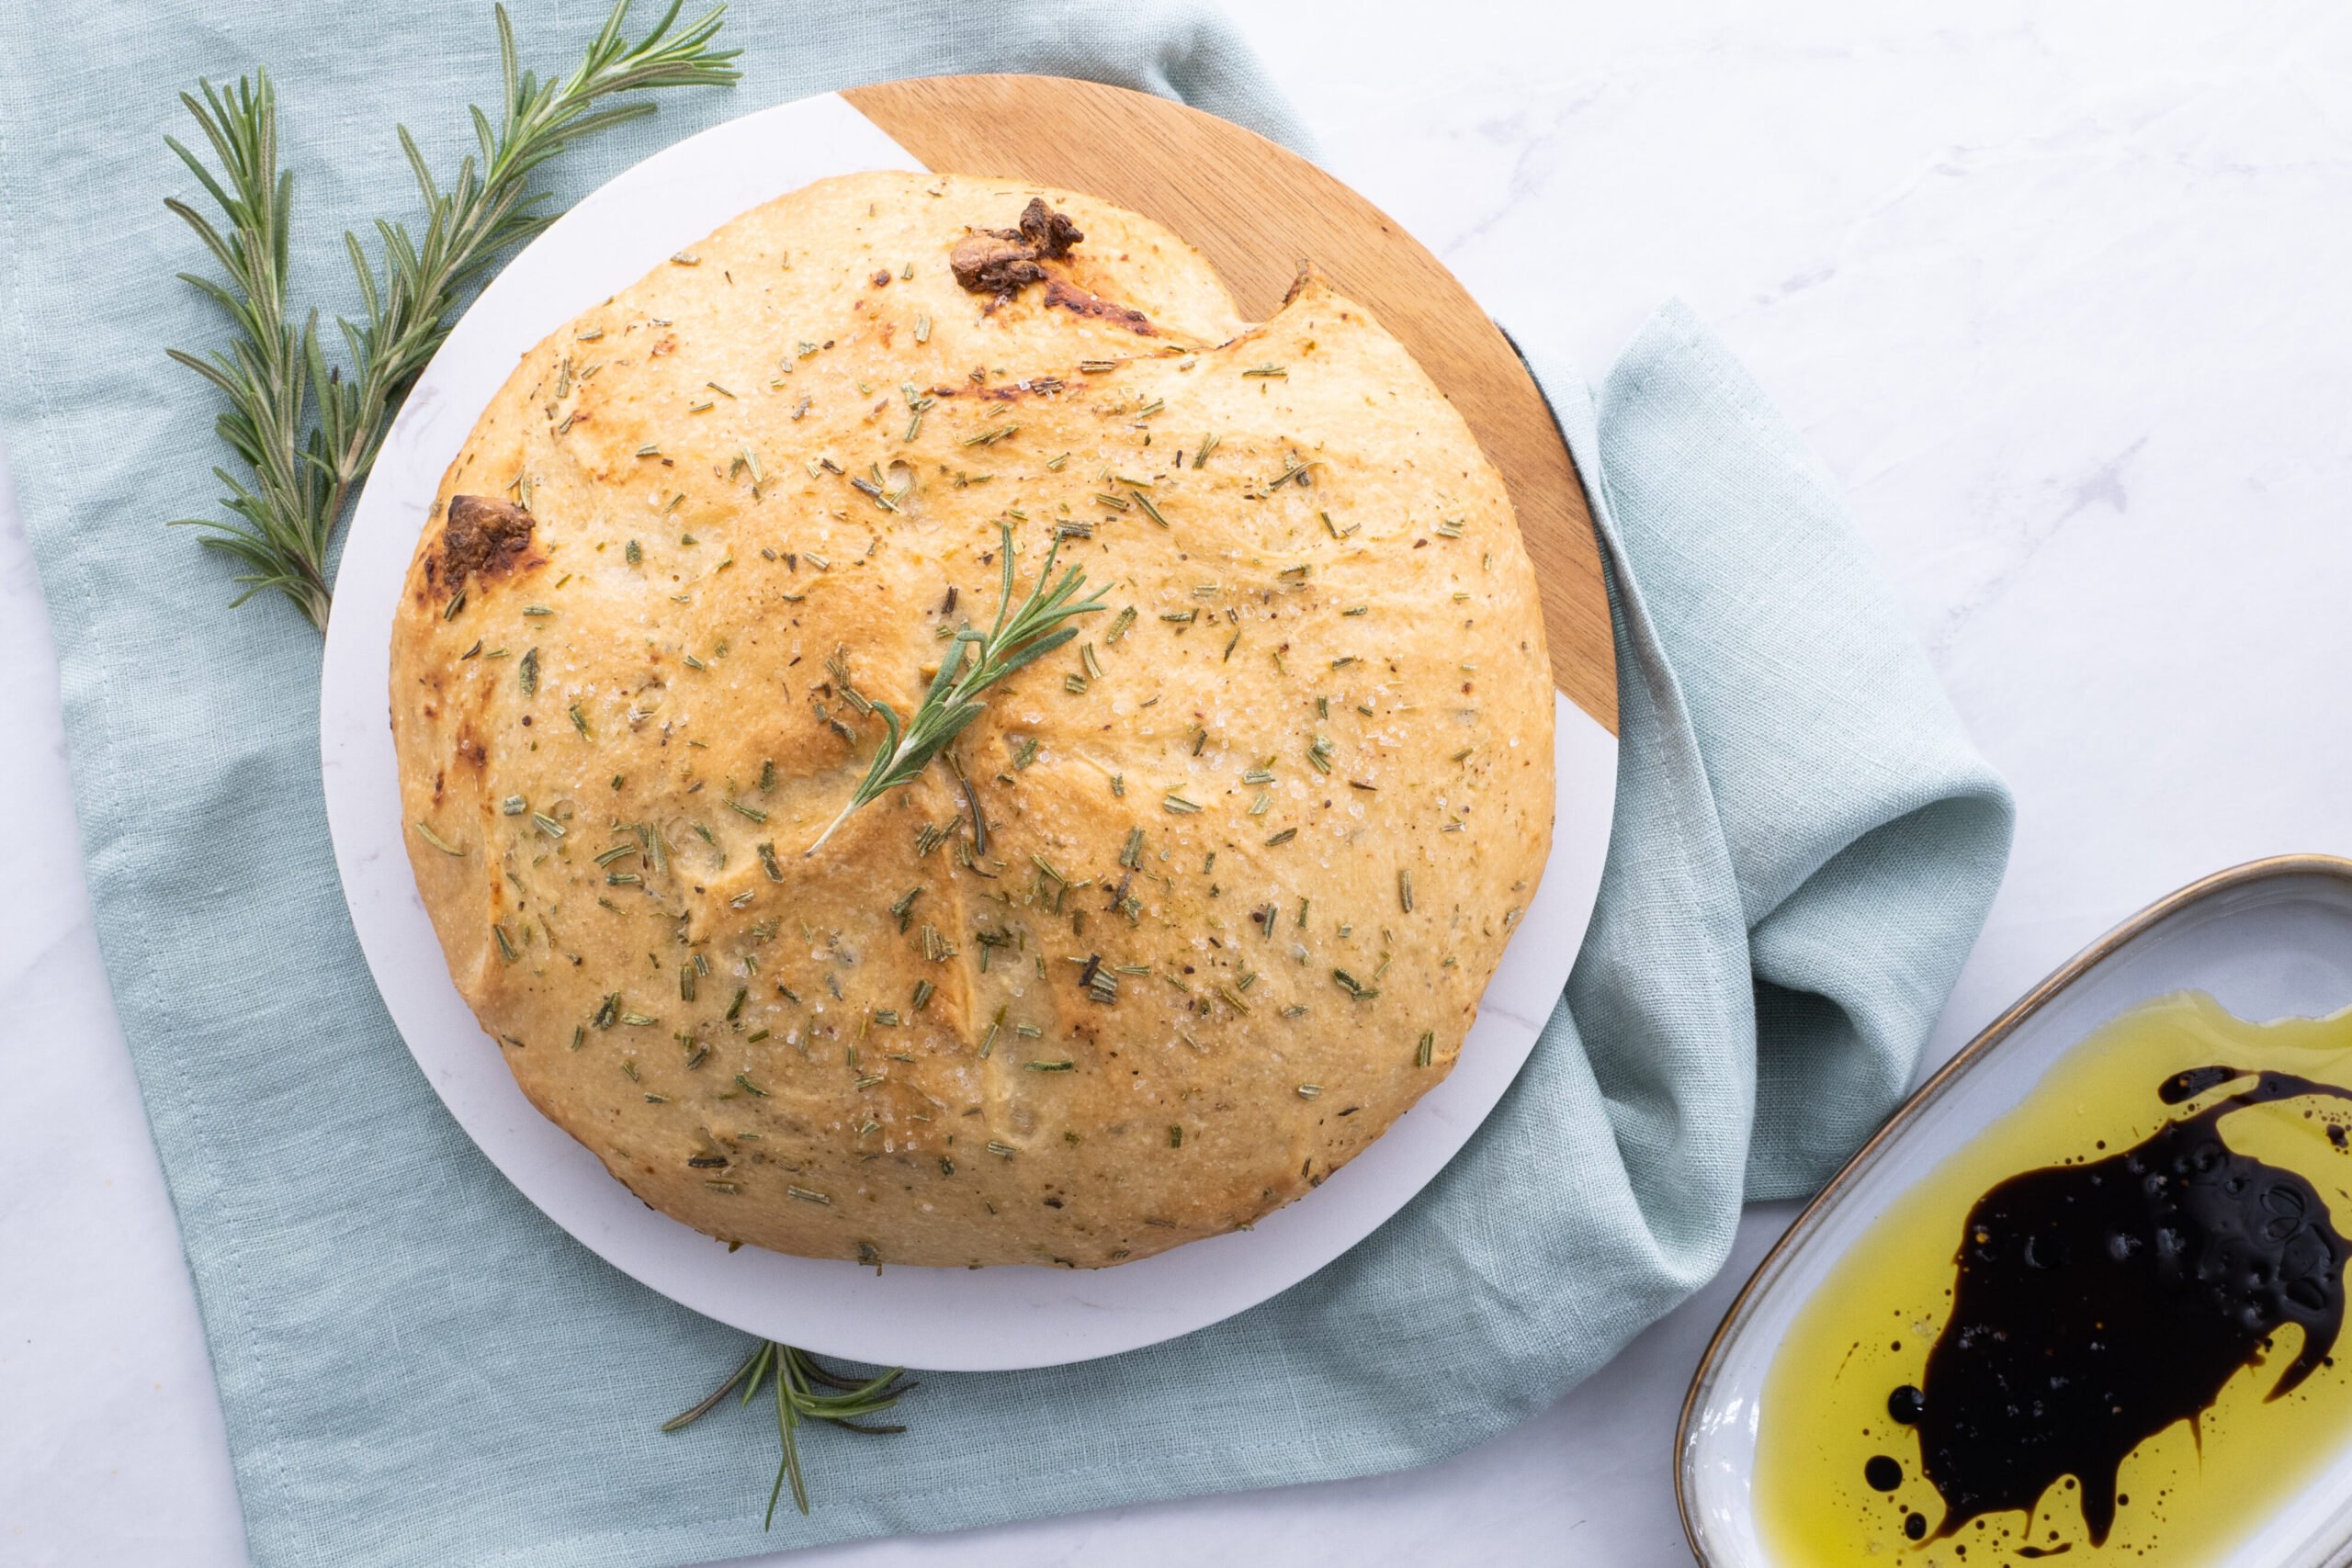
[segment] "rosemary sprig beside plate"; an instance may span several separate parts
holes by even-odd
[[[227,277],[180,276],[220,304],[233,329],[228,346],[201,355],[170,349],[170,357],[208,378],[229,400],[216,425],[243,472],[216,467],[232,519],[180,519],[242,567],[238,604],[274,589],[323,631],[331,592],[326,562],[345,502],[374,460],[401,400],[448,333],[459,296],[505,252],[554,220],[533,180],[538,167],[585,136],[656,111],[648,98],[611,101],[628,93],[736,82],[735,51],[711,49],[724,6],[673,34],[682,0],[635,42],[623,35],[630,0],[620,0],[571,73],[545,80],[519,67],[513,28],[503,5],[495,9],[503,81],[498,118],[470,110],[480,150],[444,188],[404,125],[395,129],[427,209],[421,238],[401,222],[376,220],[381,273],[356,232],[345,231],[345,248],[363,299],[362,321],[337,320],[348,364],[330,364],[314,310],[298,329],[287,317],[293,175],[278,167],[276,92],[265,70],[224,91],[208,82],[181,97],[209,141],[219,172],[175,139],[165,139],[221,211],[221,225],[178,198],[165,204],[191,226]]]
[[[797,1429],[804,1420],[823,1420],[843,1429],[874,1435],[894,1435],[905,1430],[900,1425],[873,1425],[866,1418],[888,1410],[918,1384],[902,1381],[902,1370],[897,1368],[863,1382],[837,1375],[801,1349],[763,1340],[722,1384],[700,1404],[662,1424],[663,1432],[681,1431],[717,1407],[740,1384],[743,1385],[738,1405],[747,1407],[767,1380],[772,1379],[781,1452],[777,1474],[771,1492],[763,1529],[772,1528],[775,1511],[787,1481],[799,1511],[805,1516],[811,1511],[797,1449]]]
[[[988,688],[1076,637],[1076,628],[1060,625],[1071,617],[1102,609],[1102,588],[1081,601],[1075,597],[1086,581],[1081,568],[1070,567],[1057,583],[1052,579],[1060,539],[1057,536],[1026,598],[1014,604],[1015,550],[1011,522],[1002,522],[1002,567],[1000,605],[995,623],[986,634],[966,626],[956,633],[951,648],[911,718],[903,726],[896,710],[886,702],[871,701],[888,727],[885,741],[848,803],[803,853],[812,857],[854,811],[894,788],[912,782],[985,707],[979,697]],[[979,816],[967,783],[957,772],[977,825]],[[967,648],[976,650],[967,670]]]

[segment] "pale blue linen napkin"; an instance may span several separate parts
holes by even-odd
[[[1894,1103],[1994,892],[2008,843],[2007,795],[1969,745],[1818,468],[1745,375],[1686,312],[1662,313],[1597,389],[1537,359],[1595,503],[1617,592],[1623,740],[1615,836],[1593,931],[1541,1047],[1486,1129],[1419,1200],[1355,1250],[1274,1302],[1188,1339],[1104,1362],[1022,1375],[929,1377],[895,1439],[813,1432],[804,1447],[819,1512],[758,1528],[774,1434],[731,1416],[664,1438],[654,1422],[695,1399],[743,1343],[606,1269],[525,1203],[443,1113],[383,1013],[344,913],[320,802],[315,637],[276,603],[230,614],[224,573],[161,523],[209,507],[212,404],[161,348],[213,342],[220,327],[171,274],[197,258],[162,198],[186,187],[160,137],[186,133],[171,89],[269,62],[283,85],[287,164],[299,170],[297,277],[335,303],[340,225],[412,206],[388,128],[405,116],[437,156],[464,135],[458,106],[495,81],[485,0],[420,0],[368,12],[326,0],[156,0],[11,13],[0,34],[0,413],[60,642],[73,766],[103,945],[203,1308],[254,1557],[266,1564],[653,1563],[1379,1471],[1452,1452],[1542,1408],[1720,1266],[1742,1198],[1805,1191]],[[567,201],[668,138],[766,104],[860,81],[944,70],[1058,71],[1171,94],[1299,145],[1301,132],[1221,18],[1182,3],[996,6],[809,0],[737,11],[728,31],[747,51],[741,88],[688,95],[563,166]],[[526,51],[568,61],[602,6],[518,6]]]

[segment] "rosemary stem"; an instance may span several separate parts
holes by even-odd
[[[978,795],[952,746],[942,750],[941,757],[962,791],[973,835],[973,853],[984,856],[988,852],[988,830]]]
[[[818,837],[803,852],[803,859],[812,858],[856,807],[856,802],[854,798],[845,803],[841,810]]]
[[[854,794],[819,836],[803,852],[803,859],[812,858],[846,819],[869,798],[862,791]],[[886,767],[893,772],[903,765],[916,746],[910,737],[903,739],[890,754]]]
[[[810,1510],[798,1457],[797,1439],[797,1415],[787,1385],[791,1357],[781,1358],[775,1382],[775,1398],[782,1458],[768,1504],[763,1529],[772,1529],[774,1516],[786,1481],[789,1478],[797,1508],[805,1517]]]

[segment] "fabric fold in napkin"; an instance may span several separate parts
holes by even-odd
[[[1177,1342],[1102,1362],[1022,1374],[928,1377],[888,1442],[812,1431],[802,1448],[818,1513],[759,1527],[775,1434],[741,1416],[657,1432],[740,1357],[744,1340],[619,1276],[538,1215],[469,1144],[420,1077],[374,991],[343,907],[320,798],[317,637],[274,601],[230,613],[228,574],[163,522],[211,510],[214,404],[161,350],[218,342],[220,323],[174,274],[201,258],[162,199],[189,185],[161,141],[188,131],[172,90],[267,62],[281,86],[285,163],[297,171],[296,294],[347,307],[340,228],[414,207],[390,131],[406,119],[444,168],[466,138],[462,96],[496,91],[488,0],[424,0],[367,15],[329,0],[147,0],[0,19],[0,415],[60,646],[72,762],[102,944],[202,1305],[254,1559],[264,1564],[652,1564],[1395,1469],[1448,1454],[1541,1409],[1721,1265],[1742,1199],[1808,1190],[1896,1101],[1999,881],[2011,818],[2004,786],[1973,750],[1821,471],[1749,379],[1687,311],[1661,313],[1595,390],[1528,345],[1595,503],[1618,607],[1623,747],[1615,831],[1592,932],[1541,1044],[1488,1124],[1424,1194],[1351,1253],[1270,1303]],[[764,105],[858,82],[951,70],[1058,72],[1175,96],[1299,146],[1303,135],[1223,19],[1191,5],[1083,3],[1006,7],[807,0],[731,16],[743,85],[666,96],[659,117],[568,154],[556,183],[566,202],[668,140]],[[602,15],[525,0],[515,21],[533,62],[568,62]]]

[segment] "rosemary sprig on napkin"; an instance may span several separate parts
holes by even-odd
[[[773,1341],[763,1341],[723,1383],[700,1404],[662,1424],[663,1432],[679,1431],[715,1409],[738,1384],[744,1384],[739,1405],[747,1406],[772,1376],[781,1456],[763,1529],[772,1528],[774,1514],[787,1480],[799,1512],[808,1515],[810,1507],[797,1450],[797,1429],[804,1420],[822,1420],[849,1430],[875,1435],[894,1435],[905,1429],[898,1425],[874,1425],[864,1418],[887,1411],[917,1384],[902,1381],[902,1370],[895,1369],[862,1382],[835,1374],[804,1351]]]
[[[220,209],[225,228],[177,198],[165,204],[191,226],[226,274],[226,280],[181,274],[227,311],[233,331],[228,347],[201,355],[170,349],[172,358],[209,379],[229,400],[216,424],[244,472],[216,468],[232,519],[180,519],[242,567],[238,604],[268,589],[284,594],[320,629],[325,628],[331,592],[326,560],[345,501],[371,467],[401,399],[447,336],[460,295],[503,253],[554,220],[531,182],[537,167],[582,137],[656,111],[650,100],[608,101],[629,92],[734,83],[733,51],[710,49],[724,6],[672,35],[680,0],[638,41],[623,36],[630,0],[620,0],[571,74],[544,81],[519,67],[512,25],[503,6],[496,7],[503,85],[498,119],[472,108],[480,157],[467,156],[446,189],[435,177],[405,126],[396,130],[426,205],[421,238],[399,221],[376,220],[381,272],[356,233],[345,231],[346,249],[365,307],[363,321],[337,320],[348,364],[329,364],[314,309],[298,330],[287,317],[292,173],[278,169],[276,93],[265,71],[226,91],[202,82],[201,96],[182,94],[220,165],[217,174],[176,139],[165,139]]]
[[[1083,601],[1073,598],[1086,581],[1081,568],[1071,567],[1057,583],[1051,581],[1060,539],[1057,536],[1025,600],[1014,604],[1015,554],[1012,524],[1002,522],[1002,576],[999,613],[993,626],[985,635],[967,626],[956,631],[949,652],[904,730],[896,710],[886,702],[871,701],[888,727],[886,739],[852,797],[803,855],[813,855],[853,812],[893,788],[912,782],[985,707],[978,698],[986,689],[1076,637],[1076,628],[1059,626],[1066,619],[1103,608],[1101,588]],[[968,671],[964,665],[967,647],[977,650]]]

